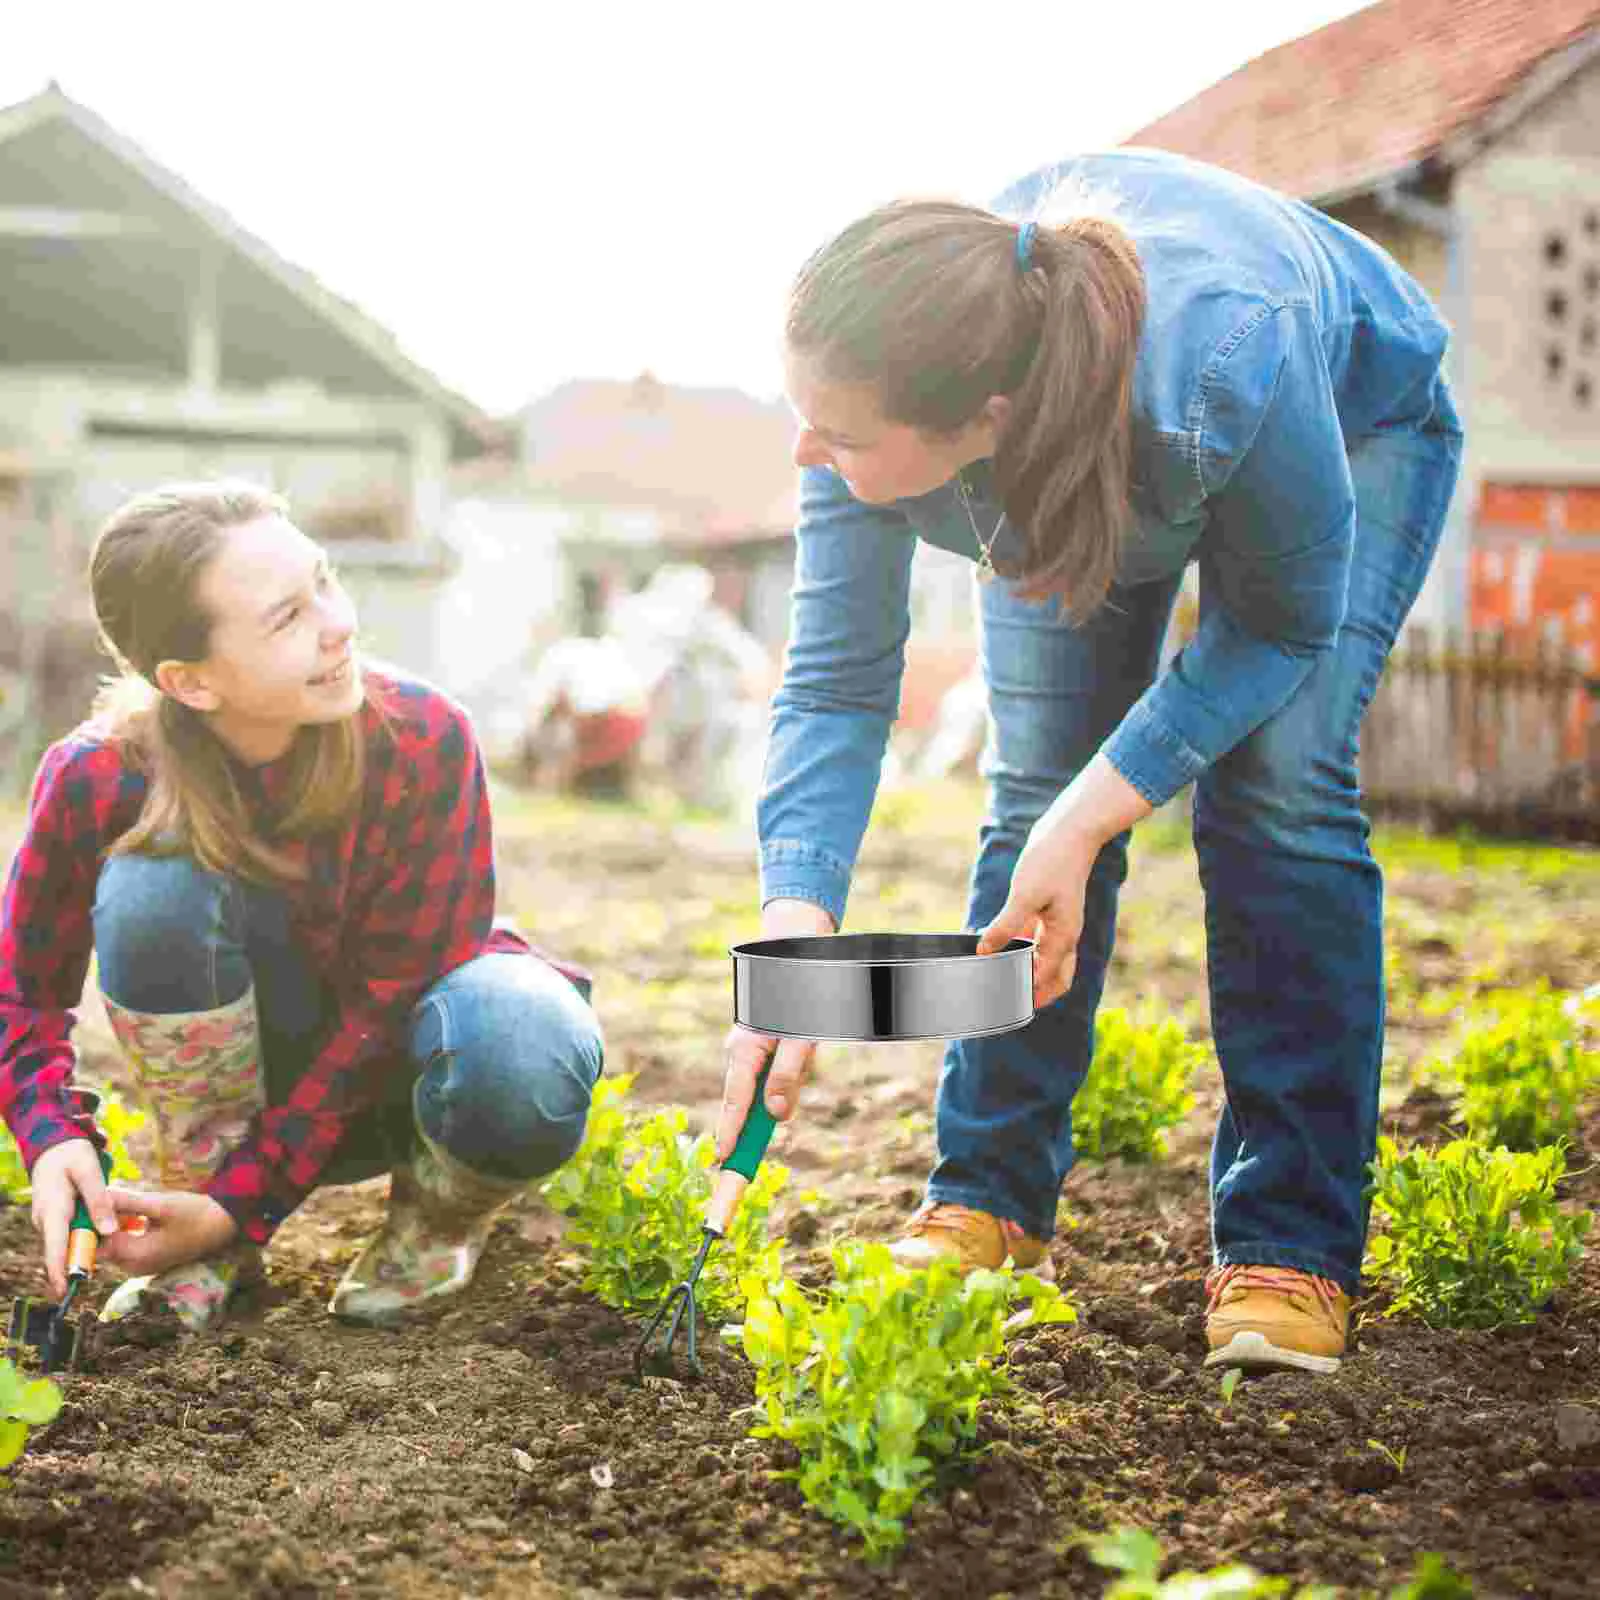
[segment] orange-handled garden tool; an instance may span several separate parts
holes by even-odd
[[[99,1235],[80,1194],[69,1226],[66,1265],[67,1289],[59,1303],[22,1296],[12,1302],[5,1346],[25,1361],[34,1361],[47,1373],[75,1367],[80,1351],[80,1327],[67,1316],[80,1290],[95,1270]],[[129,1217],[122,1224],[130,1233],[143,1232],[145,1219]],[[109,1179],[112,1163],[110,1153],[100,1152],[101,1172]]]
[[[717,1174],[705,1215],[701,1245],[686,1278],[668,1294],[648,1325],[634,1352],[635,1377],[642,1378],[647,1364],[670,1366],[670,1353],[681,1325],[687,1325],[686,1352],[689,1368],[697,1375],[701,1372],[697,1351],[697,1313],[695,1287],[712,1245],[727,1232],[742,1196],[754,1177],[775,1130],[775,1120],[765,1104],[765,1089],[771,1061],[758,1076],[751,1106],[736,1146]],[[650,1358],[650,1344],[669,1312],[673,1312],[658,1354]]]

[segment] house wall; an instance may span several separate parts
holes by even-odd
[[[1468,434],[1461,479],[1439,555],[1412,621],[1451,628],[1522,612],[1524,600],[1483,587],[1518,580],[1520,596],[1535,592],[1556,609],[1540,613],[1559,620],[1593,608],[1594,535],[1564,524],[1561,496],[1546,497],[1547,489],[1600,483],[1600,61],[1594,62],[1479,149],[1447,152],[1459,165],[1448,193],[1436,184],[1425,207],[1406,213],[1372,193],[1331,209],[1331,214],[1384,245],[1440,306],[1454,330],[1447,364]],[[1505,491],[1527,490],[1553,512],[1509,524],[1502,514]]]
[[[6,516],[0,534],[0,609],[36,629],[60,620],[87,627],[90,613],[84,565],[95,530],[131,493],[171,480],[237,476],[287,493],[296,522],[328,545],[360,607],[363,631],[374,652],[445,682],[455,674],[448,652],[462,637],[440,622],[439,597],[451,554],[439,536],[446,500],[443,465],[449,450],[446,420],[421,402],[330,397],[310,387],[202,393],[143,374],[0,368],[0,474],[33,489],[13,500],[30,511]]]
[[[1600,65],[1597,60],[1462,168],[1454,191],[1466,243],[1472,342],[1468,392],[1472,410],[1474,467],[1481,478],[1593,481],[1600,477]]]
[[[1595,615],[1600,574],[1600,523],[1591,512],[1600,476],[1600,62],[1596,60],[1464,166],[1455,189],[1467,250],[1471,346],[1467,380],[1470,429],[1463,495],[1475,523],[1470,608],[1475,619],[1561,637],[1587,658],[1591,671],[1600,661],[1600,632]]]

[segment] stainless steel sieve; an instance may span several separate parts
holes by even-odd
[[[732,947],[736,1022],[762,1034],[818,1040],[896,1041],[967,1037],[1000,1033],[1025,1026],[1033,1019],[1032,939],[1014,939],[994,954],[976,955],[978,934],[854,933],[751,941]]]

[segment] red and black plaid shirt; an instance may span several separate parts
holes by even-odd
[[[325,977],[338,1011],[324,1044],[283,1103],[266,1109],[205,1188],[261,1244],[315,1184],[353,1118],[383,1100],[383,1079],[404,1057],[402,1042],[410,1010],[432,982],[484,951],[522,950],[547,960],[586,991],[588,975],[539,951],[509,929],[493,927],[495,888],[491,815],[482,760],[468,714],[437,690],[395,674],[368,669],[367,679],[386,716],[367,706],[361,713],[368,744],[365,791],[357,816],[335,836],[293,848],[309,869],[305,881],[286,886],[298,935]],[[70,1037],[92,950],[92,905],[105,851],[139,816],[147,785],[118,742],[87,723],[47,750],[35,779],[25,834],[13,861],[0,906],[0,1109],[29,1168],[46,1149],[67,1139],[95,1135],[91,1111],[70,1084],[76,1055]],[[267,807],[280,797],[288,762],[240,770],[242,786]]]

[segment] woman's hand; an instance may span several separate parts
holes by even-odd
[[[1014,937],[1034,937],[1034,1007],[1040,1011],[1064,995],[1072,984],[1083,923],[1087,881],[1102,846],[1153,809],[1102,755],[1096,756],[1035,824],[1014,870],[1006,905],[980,936],[978,954],[993,954]]]
[[[119,1216],[140,1215],[149,1225],[138,1233],[119,1232],[102,1243],[101,1256],[131,1274],[146,1275],[218,1254],[234,1241],[239,1230],[233,1218],[219,1203],[204,1194],[178,1191],[136,1191],[118,1186],[107,1192]]]
[[[1036,938],[1033,960],[1034,1010],[1042,1010],[1068,992],[1075,972],[1077,946],[1082,931],[1087,880],[1099,848],[1090,838],[1060,825],[1042,836],[1036,827],[1014,870],[1007,902],[998,917],[983,930],[976,950],[979,955],[997,952],[1012,938]]]
[[[73,1138],[50,1147],[35,1162],[30,1177],[32,1196],[32,1222],[43,1238],[45,1271],[51,1294],[59,1299],[66,1291],[66,1251],[70,1223],[80,1195],[101,1236],[115,1235],[118,1227],[117,1216],[104,1179],[94,1144],[86,1138]]]
[[[816,1049],[815,1041],[767,1036],[735,1023],[723,1040],[726,1067],[724,1093],[716,1131],[716,1152],[719,1162],[732,1154],[748,1116],[759,1074],[770,1058],[773,1062],[764,1094],[767,1108],[778,1122],[788,1121],[797,1105],[801,1087],[810,1072]],[[780,899],[769,902],[762,913],[762,938],[774,938],[828,935],[835,931],[831,916],[819,906],[805,901]]]

